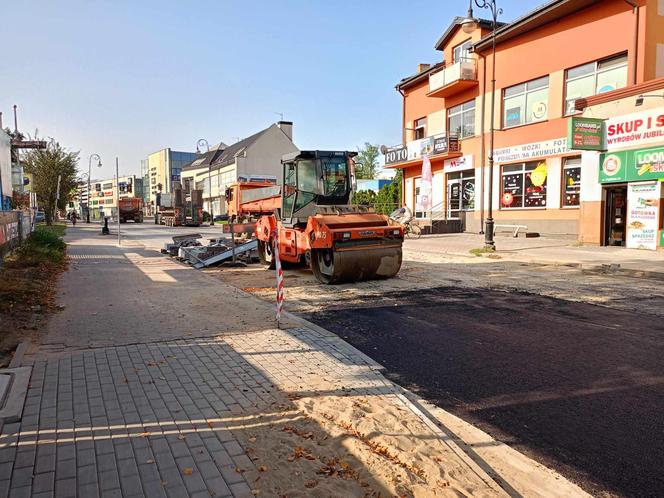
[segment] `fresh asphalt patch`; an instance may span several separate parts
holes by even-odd
[[[664,441],[664,325],[658,317],[524,293],[446,287],[421,291],[394,293],[346,308],[310,313],[306,318],[332,331],[386,367],[389,378],[398,383],[568,477],[592,493],[644,497],[660,496],[664,486],[662,467]]]

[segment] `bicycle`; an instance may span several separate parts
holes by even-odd
[[[422,231],[420,226],[409,221],[403,224],[404,228],[405,234],[407,238],[419,239]]]

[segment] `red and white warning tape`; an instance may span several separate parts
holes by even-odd
[[[278,244],[278,232],[273,239],[273,255],[275,263],[277,286],[276,305],[276,315],[277,327],[279,324],[283,307],[284,294],[283,287],[283,272],[280,259]]]

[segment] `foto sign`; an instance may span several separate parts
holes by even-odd
[[[568,120],[567,147],[572,150],[583,150],[602,151],[606,150],[605,131],[605,124],[604,120],[595,118],[573,117]]]
[[[664,147],[654,147],[645,149],[612,152],[600,155],[600,164],[599,179],[600,183],[613,183],[648,180],[657,180],[664,179]]]

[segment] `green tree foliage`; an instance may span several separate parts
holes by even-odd
[[[358,154],[355,158],[356,170],[356,177],[359,179],[374,179],[378,166],[378,160],[379,150],[378,146],[365,142],[364,148],[358,150]]]
[[[47,224],[51,225],[55,216],[56,209],[65,209],[77,186],[77,168],[79,157],[79,152],[69,152],[58,143],[52,141],[46,149],[31,150],[23,157],[22,162],[26,172],[33,175],[32,189],[36,194],[38,202],[44,211]],[[60,199],[56,207],[56,200],[58,184],[58,177],[60,177]]]
[[[398,170],[393,180],[390,184],[383,186],[378,193],[375,200],[376,211],[381,213],[388,214],[392,212],[395,209],[402,206],[402,170]]]
[[[372,206],[376,201],[376,192],[369,190],[365,190],[363,191],[359,191],[355,193],[353,199],[353,203],[359,205]]]

